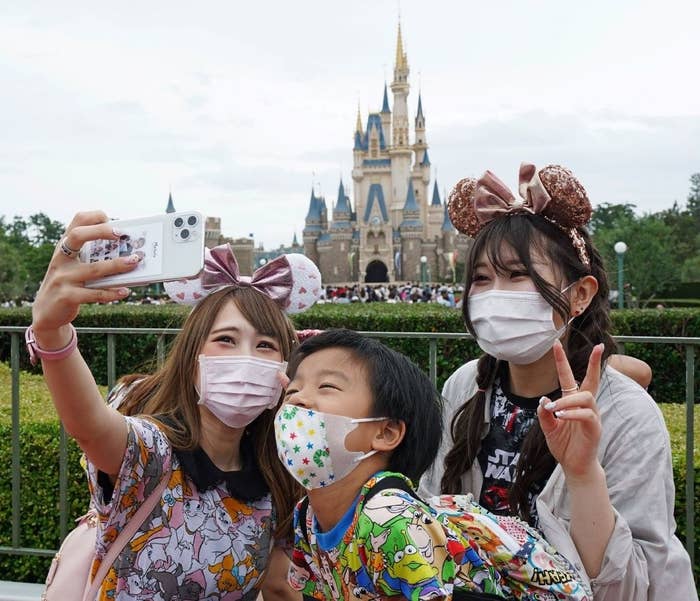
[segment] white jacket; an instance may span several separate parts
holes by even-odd
[[[607,366],[602,375],[597,400],[602,423],[602,434],[597,457],[605,471],[609,496],[615,512],[615,527],[607,547],[599,575],[591,581],[595,601],[692,601],[698,599],[689,558],[679,539],[675,536],[674,489],[669,436],[662,414],[653,399],[634,381]],[[569,532],[570,507],[563,470],[558,464],[536,501],[541,528],[546,538],[584,574],[582,562]],[[454,442],[449,432],[452,418],[461,405],[476,392],[476,361],[470,361],[453,373],[442,388],[445,401],[443,439],[436,461],[421,481],[419,491],[424,498],[439,494],[445,456]],[[480,496],[483,478],[479,463],[475,459],[473,467],[462,476],[462,493],[472,492],[477,500]],[[486,391],[483,437],[489,430],[491,389]]]

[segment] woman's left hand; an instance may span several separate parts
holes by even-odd
[[[599,387],[602,355],[604,346],[600,344],[594,347],[591,353],[585,377],[582,383],[578,386],[561,343],[556,341],[553,348],[555,362],[562,394],[561,398],[553,402],[543,397],[537,412],[541,428],[545,436],[550,452],[562,467],[567,478],[586,478],[594,470],[599,468],[597,452],[601,434],[601,421],[595,398]]]

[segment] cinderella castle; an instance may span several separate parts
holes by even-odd
[[[303,253],[317,264],[326,283],[409,281],[450,281],[454,279],[455,256],[463,256],[467,241],[454,230],[435,181],[431,190],[431,170],[422,100],[419,95],[412,136],[410,131],[407,101],[409,93],[409,67],[399,24],[393,80],[390,87],[393,98],[391,107],[385,83],[381,111],[369,114],[364,129],[359,107],[354,135],[352,179],[354,206],[341,179],[336,200],[329,211],[325,198],[312,191],[303,234]]]

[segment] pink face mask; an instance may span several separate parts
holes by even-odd
[[[213,356],[199,355],[200,404],[204,405],[221,421],[230,427],[239,428],[247,426],[265,410],[276,406],[280,398],[282,387],[278,374],[286,369],[286,363],[282,363],[249,356]]]

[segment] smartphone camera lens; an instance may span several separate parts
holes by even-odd
[[[184,222],[182,218],[180,217],[179,217],[175,219],[174,222],[175,227],[179,227],[178,228],[182,226]]]
[[[187,229],[183,229],[180,234],[180,235],[182,238],[183,239],[187,239],[189,236],[190,235],[190,231]]]
[[[193,226],[197,223],[197,217],[195,216],[189,216],[187,220],[188,225]]]

